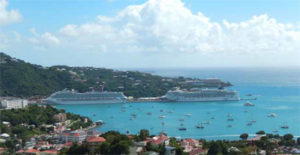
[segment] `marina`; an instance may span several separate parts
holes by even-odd
[[[80,105],[56,105],[56,107],[64,109],[68,111],[90,117],[93,121],[102,120],[105,122],[98,130],[103,132],[111,130],[115,130],[124,133],[127,131],[130,133],[138,133],[140,129],[148,129],[151,134],[158,134],[163,131],[171,136],[187,138],[186,137],[213,139],[239,139],[239,135],[246,132],[250,134],[262,130],[268,133],[284,134],[292,132],[295,136],[300,135],[300,122],[299,112],[300,110],[299,104],[300,96],[283,96],[285,103],[279,98],[267,94],[257,98],[259,99],[251,102],[256,105],[250,107],[244,106],[245,101],[207,102],[131,102],[119,104]],[[248,92],[248,88],[241,86],[235,86],[243,92]],[[278,117],[266,117],[273,112]],[[268,88],[264,87],[266,93],[268,89],[273,89],[272,87]],[[114,119],[109,118],[113,115]],[[120,112],[125,109],[127,111]]]
[[[118,104],[80,105],[56,105],[56,107],[63,109],[67,111],[90,117],[93,121],[102,120],[106,123],[97,129],[102,132],[113,130],[119,131],[124,134],[127,130],[131,133],[138,133],[140,129],[148,129],[151,134],[158,134],[164,131],[170,136],[186,138],[204,138],[208,140],[225,139],[239,139],[240,133],[248,133],[250,137],[255,135],[257,131],[263,130],[267,133],[274,133],[282,135],[287,133],[291,133],[296,136],[300,136],[300,99],[299,90],[300,82],[297,83],[299,75],[295,73],[286,75],[282,74],[270,72],[263,77],[257,76],[260,72],[251,73],[240,71],[231,72],[227,70],[223,71],[217,70],[212,73],[201,69],[196,77],[202,77],[216,75],[222,79],[231,81],[235,85],[229,90],[237,90],[241,99],[236,101],[184,102],[160,102],[156,101],[130,102]],[[234,80],[235,74],[242,72],[247,75],[243,78]],[[191,72],[187,73],[180,73],[176,72],[176,75],[191,76]],[[256,106],[245,106],[245,102],[250,102]],[[276,117],[267,117],[272,113],[276,114]],[[182,127],[188,129],[184,131],[178,130]],[[131,114],[137,114],[136,118],[132,118]],[[115,119],[109,119],[113,113]],[[157,73],[164,75],[167,71]],[[173,76],[169,71],[167,76]],[[234,121],[227,121],[230,117]],[[210,124],[203,124],[209,120]],[[255,101],[248,98],[257,98]],[[184,114],[192,114],[189,117]],[[276,76],[276,80],[271,78]],[[160,116],[165,116],[165,118],[160,118]],[[249,100],[241,100],[244,98]],[[201,128],[197,128],[198,124]]]

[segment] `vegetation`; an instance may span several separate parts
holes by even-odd
[[[97,154],[129,154],[129,146],[133,145],[133,144],[132,140],[129,139],[127,135],[121,134],[119,132],[113,131],[109,131],[102,135],[106,140],[106,142],[102,143],[96,147],[95,151],[92,153]],[[86,145],[88,144],[83,143],[82,145],[73,145],[71,148],[62,150],[60,153],[61,154],[89,154],[90,146]]]
[[[63,110],[59,110],[53,107],[49,106],[28,105],[30,106],[22,109],[0,110],[0,133],[6,133],[10,135],[10,139],[3,145],[10,149],[14,149],[15,145],[19,143],[18,140],[22,140],[22,146],[28,140],[35,135],[45,134],[53,131],[53,127],[46,128],[44,125],[48,124],[52,124],[57,123],[53,116],[56,114],[66,112]],[[92,121],[86,117],[82,117],[78,115],[67,113],[67,119],[79,122],[71,126],[72,129],[78,129],[81,127],[86,127],[91,125]],[[3,124],[3,121],[11,123],[9,125]]]
[[[15,96],[19,97],[42,96],[47,96],[54,92],[65,88],[74,89],[80,92],[83,92],[91,90],[99,90],[103,88],[108,91],[122,91],[126,96],[141,97],[161,96],[174,87],[189,88],[195,87],[193,85],[184,83],[185,80],[190,80],[190,78],[185,78],[181,77],[175,78],[170,78],[153,75],[148,73],[144,73],[136,71],[121,71],[103,68],[83,67],[75,67],[61,66],[45,67],[24,62],[24,61],[13,58],[3,53],[0,53],[0,96]],[[230,83],[223,83],[223,86],[230,86]]]
[[[244,140],[246,140],[248,138],[248,134],[246,133],[244,133],[240,135],[240,138]]]

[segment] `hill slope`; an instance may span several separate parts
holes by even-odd
[[[108,91],[122,91],[126,96],[141,97],[161,96],[174,87],[191,88],[195,86],[185,82],[192,79],[183,77],[175,78],[168,78],[141,72],[133,71],[121,71],[103,68],[85,67],[52,66],[48,68],[37,65],[30,64],[18,59],[13,58],[3,53],[0,53],[0,96],[10,96],[27,97],[37,95],[42,96],[46,96],[56,91],[66,88],[78,90],[79,92],[83,92],[91,90],[97,90],[104,89]],[[231,85],[228,83],[222,83],[223,86]]]

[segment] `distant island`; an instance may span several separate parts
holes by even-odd
[[[0,96],[30,97],[35,96],[48,96],[55,92],[66,88],[70,89],[74,89],[80,92],[83,92],[103,89],[107,91],[118,91],[123,92],[127,96],[131,96],[135,98],[142,97],[155,97],[164,95],[169,90],[175,87],[179,87],[182,89],[190,89],[196,86],[199,87],[207,87],[212,86],[221,88],[231,86],[231,83],[227,82],[219,81],[213,83],[205,82],[201,79],[197,79],[181,77],[172,78],[170,77],[165,77],[137,71],[123,71],[103,68],[85,67],[54,66],[48,67],[44,67],[39,65],[31,64],[19,59],[13,58],[4,53],[0,53],[0,68],[1,72],[0,85]]]

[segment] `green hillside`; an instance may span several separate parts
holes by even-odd
[[[65,88],[74,89],[80,92],[83,92],[91,90],[99,90],[103,88],[108,91],[122,91],[126,96],[141,97],[161,96],[174,87],[191,88],[195,86],[185,83],[185,81],[190,79],[181,77],[177,78],[168,78],[141,72],[133,71],[121,71],[103,68],[85,67],[79,67],[57,66],[49,67],[47,68],[42,66],[30,64],[18,59],[13,58],[3,53],[0,53],[0,96],[13,96],[26,97],[38,95],[41,96],[47,96],[54,92]],[[230,85],[229,83],[224,83],[224,87]]]

